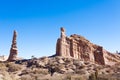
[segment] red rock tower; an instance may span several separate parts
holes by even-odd
[[[119,62],[120,58],[116,59],[118,58],[112,54],[104,49],[103,48],[103,47],[92,43],[88,40],[82,36],[80,35],[74,34],[70,36],[66,36],[65,31],[65,29],[63,28],[60,29],[61,33],[60,38],[58,38],[56,46],[56,56],[71,57],[77,59],[79,59],[85,61],[89,61],[103,65],[112,63],[117,62]]]
[[[17,32],[15,31],[14,31],[12,43],[10,51],[10,54],[7,61],[15,61],[17,58],[18,51],[17,48],[17,44],[16,40],[17,36]]]

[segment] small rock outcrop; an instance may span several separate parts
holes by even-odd
[[[12,43],[10,51],[10,54],[7,61],[14,61],[18,58],[17,57],[18,52],[16,39],[17,37],[17,33],[18,32],[14,31]]]
[[[89,61],[100,64],[100,65],[111,64],[111,65],[116,62],[120,62],[120,56],[115,54],[113,54],[107,51],[101,46],[94,44],[89,41],[82,36],[75,34],[74,34],[69,37],[67,37],[65,33],[65,29],[63,28],[61,28],[61,37],[57,40],[56,49],[56,56],[72,57],[76,59],[80,59],[85,61]]]

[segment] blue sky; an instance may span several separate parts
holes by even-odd
[[[60,27],[64,27],[66,29],[66,33],[68,36],[72,34],[77,34],[81,35],[85,37],[89,40],[94,43],[102,46],[107,50],[113,52],[117,51],[116,50],[120,51],[120,42],[119,44],[120,38],[119,36],[120,32],[120,0],[0,0],[0,51],[0,55],[9,55],[9,50],[10,50],[13,33],[13,30],[16,30],[18,33],[17,43],[19,55],[18,56],[26,58],[29,58],[33,55],[37,57],[45,56],[49,56],[50,55],[55,54],[56,43],[57,39],[60,35],[60,31],[59,29]]]

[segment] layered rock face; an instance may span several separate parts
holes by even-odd
[[[57,56],[72,57],[78,59],[80,59],[86,61],[90,61],[103,65],[108,64],[112,64],[116,62],[119,62],[120,58],[120,56],[115,54],[112,54],[104,49],[103,48],[103,47],[92,43],[86,39],[82,36],[74,34],[69,37],[67,37],[65,33],[65,29],[63,28],[61,28],[61,36],[57,41],[56,50],[56,54]]]
[[[17,33],[18,32],[14,31],[12,43],[10,51],[10,53],[9,57],[7,61],[14,61],[18,58],[17,57],[18,52],[16,39],[17,37]]]

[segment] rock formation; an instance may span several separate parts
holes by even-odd
[[[10,51],[10,53],[9,57],[7,61],[15,61],[17,58],[18,51],[17,48],[17,42],[16,41],[17,35],[16,31],[14,31],[12,43]]]
[[[56,49],[56,56],[72,57],[78,59],[80,59],[86,61],[91,61],[102,65],[109,64],[111,65],[116,62],[120,62],[120,56],[116,54],[113,54],[109,52],[104,49],[103,48],[103,47],[92,43],[86,39],[82,36],[74,34],[69,37],[67,37],[65,33],[65,29],[63,28],[61,28],[61,37],[57,40]]]

